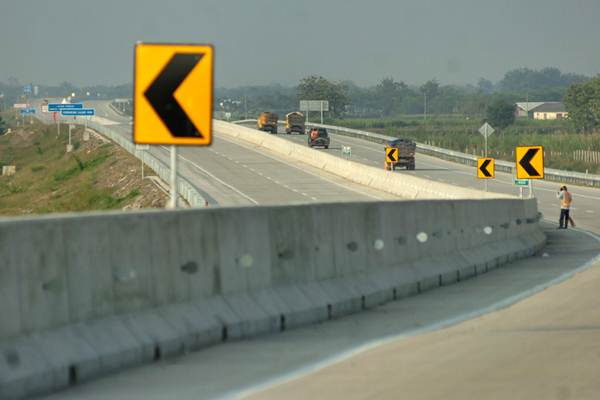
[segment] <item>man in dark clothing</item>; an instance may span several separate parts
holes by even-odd
[[[562,186],[556,197],[561,200],[561,209],[559,221],[559,225],[558,229],[567,229],[570,217],[569,218],[570,206],[572,201],[572,197],[566,186]]]

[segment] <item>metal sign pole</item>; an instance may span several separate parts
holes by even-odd
[[[323,124],[323,101],[320,101],[320,115],[321,119],[320,123]]]
[[[531,179],[529,181],[529,198],[533,198],[534,197],[533,190],[533,181],[535,180]]]
[[[171,193],[171,197],[169,207],[175,209],[177,206],[177,169],[176,171],[177,165],[177,148],[175,145],[171,145],[171,155],[170,159],[171,163],[170,177]]]

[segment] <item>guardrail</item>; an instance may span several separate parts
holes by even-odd
[[[600,187],[600,175],[582,173],[549,168],[545,168],[545,180],[589,186],[594,187]],[[445,149],[421,143],[417,143],[417,151],[421,153],[437,157],[446,160],[470,166],[476,166],[478,157],[464,153]],[[312,126],[325,128],[334,133],[347,136],[359,138],[377,143],[384,143],[397,138],[389,136],[361,130],[317,123],[308,123]],[[513,174],[515,174],[515,168],[514,163],[501,160],[496,160],[495,165],[496,170]],[[239,124],[255,122],[255,120],[250,119],[233,122]]]
[[[108,127],[94,122],[88,122],[87,126],[102,135],[107,137],[137,158],[141,160],[153,170],[154,170],[163,181],[169,182],[170,178],[170,167],[164,163],[147,151],[141,151],[136,148],[135,144],[124,138],[119,134]],[[206,203],[206,199],[200,194],[196,188],[183,177],[178,176],[178,193],[189,203],[190,207],[205,207]]]

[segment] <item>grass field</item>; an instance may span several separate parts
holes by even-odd
[[[514,147],[521,145],[544,145],[546,156],[546,166],[553,168],[592,173],[600,173],[600,164],[576,160],[574,152],[578,150],[600,151],[600,133],[583,135],[573,132],[568,120],[548,121],[539,121],[527,119],[517,119],[515,124],[503,130],[498,130],[488,139],[488,154],[493,157],[510,161],[514,161]],[[476,155],[484,155],[484,141],[478,130],[482,123],[479,119],[475,120],[457,116],[437,115],[431,116],[424,122],[422,116],[408,116],[397,119],[353,119],[331,120],[331,124],[372,131],[395,137],[407,137],[417,141],[448,149]]]

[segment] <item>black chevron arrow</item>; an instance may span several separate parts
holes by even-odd
[[[536,155],[539,150],[539,148],[530,148],[521,159],[519,163],[524,170],[526,171],[529,176],[540,176],[540,173],[531,165],[531,161],[535,155]]]
[[[183,81],[194,68],[204,55],[201,53],[176,53],[170,60],[160,73],[145,92],[144,95],[169,130],[172,135],[176,137],[197,137],[202,138],[203,136],[174,97],[174,93]]]
[[[394,149],[392,149],[388,151],[388,158],[394,162],[398,161],[397,160],[397,158],[395,158],[396,154],[396,150]]]
[[[483,175],[487,177],[491,177],[492,176],[488,170],[487,171],[487,166],[489,165],[491,161],[490,159],[486,159],[479,168]]]

